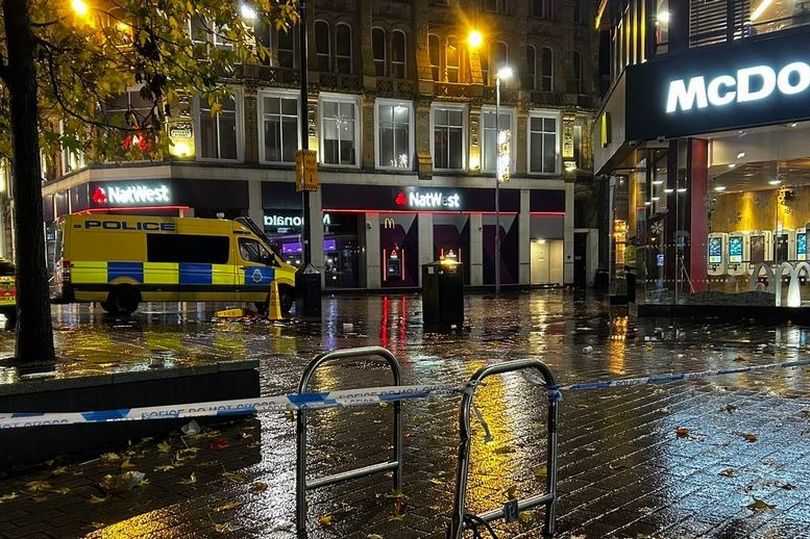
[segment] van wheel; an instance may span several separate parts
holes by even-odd
[[[140,295],[137,289],[131,285],[116,285],[109,293],[106,301],[102,303],[102,307],[108,312],[112,314],[125,315],[130,315],[137,309],[140,302]]]
[[[287,286],[284,286],[279,288],[280,304],[282,313],[287,314],[289,313],[293,305],[294,301],[294,297],[293,292],[291,288]]]

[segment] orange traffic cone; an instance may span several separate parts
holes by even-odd
[[[269,300],[267,316],[269,320],[275,321],[279,320],[283,320],[279,293],[277,281],[273,280],[271,285],[270,300]]]

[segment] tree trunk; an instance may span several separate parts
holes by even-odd
[[[16,268],[17,310],[18,314],[15,357],[17,364],[53,363],[55,359],[44,242],[40,155],[38,135],[37,87],[34,62],[35,44],[30,22],[28,0],[2,0],[8,58],[5,80],[10,94],[13,159],[13,195],[15,207]]]

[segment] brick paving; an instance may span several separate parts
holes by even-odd
[[[810,380],[802,369],[717,378],[711,381],[565,394],[561,407],[559,537],[810,537]],[[647,320],[635,326],[603,310],[597,302],[560,292],[538,292],[518,297],[469,299],[470,331],[450,336],[423,334],[419,325],[420,302],[415,297],[347,297],[327,300],[325,307],[332,312],[321,331],[294,326],[277,328],[245,323],[209,324],[206,316],[140,315],[133,324],[105,324],[86,313],[65,317],[63,335],[83,334],[88,342],[77,348],[63,347],[76,365],[63,367],[65,375],[87,363],[103,370],[101,341],[114,341],[116,349],[131,350],[126,368],[137,368],[153,354],[169,355],[177,343],[193,343],[195,358],[239,359],[246,356],[260,358],[265,394],[292,390],[308,357],[326,348],[383,343],[401,357],[407,383],[461,384],[476,368],[491,362],[529,356],[545,358],[564,383],[653,372],[675,372],[805,358],[806,329],[794,326],[764,327],[683,323],[676,329]],[[0,537],[294,537],[294,423],[290,414],[273,414],[202,432],[199,436],[140,442],[117,454],[118,459],[55,462],[40,469],[0,479]],[[456,461],[458,398],[406,403],[405,413],[404,513],[397,515],[389,478],[369,478],[310,493],[309,538],[444,537],[452,502]],[[518,376],[491,379],[475,396],[494,439],[486,443],[481,426],[475,422],[468,510],[480,511],[500,506],[511,496],[540,493],[544,478],[545,410],[543,394]],[[316,475],[380,461],[390,449],[390,406],[314,412],[310,425],[310,470]],[[385,370],[366,363],[359,366],[327,368],[314,379],[318,388],[358,387],[385,382]],[[514,525],[496,524],[499,537],[540,537],[542,510]],[[148,483],[107,495],[104,476],[142,471]]]

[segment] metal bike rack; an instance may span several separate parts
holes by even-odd
[[[555,511],[557,479],[557,444],[558,402],[560,398],[555,379],[549,367],[541,361],[532,359],[526,359],[506,362],[481,368],[469,380],[464,391],[459,418],[460,428],[459,462],[457,472],[454,507],[447,539],[462,539],[465,530],[471,528],[471,522],[487,523],[501,519],[509,521],[517,519],[518,513],[541,505],[546,505],[545,521],[543,535],[547,538],[553,537],[555,530]],[[502,508],[488,511],[477,515],[468,515],[465,511],[465,504],[471,443],[470,413],[475,389],[486,378],[492,375],[507,373],[526,369],[535,369],[539,371],[548,389],[549,410],[548,415],[547,480],[547,494],[537,495],[521,500],[512,500]]]
[[[306,491],[382,472],[393,471],[393,483],[395,492],[401,489],[403,465],[403,449],[401,411],[401,402],[396,400],[393,404],[394,412],[394,459],[388,461],[330,475],[307,481],[306,468],[307,410],[303,407],[296,411],[297,422],[296,435],[297,450],[296,469],[296,526],[299,533],[305,532],[307,507],[306,502]],[[401,385],[401,368],[399,362],[391,352],[384,348],[374,346],[337,350],[318,355],[306,366],[298,387],[299,394],[307,393],[310,381],[316,370],[323,364],[362,358],[385,363],[392,369],[394,386]]]

